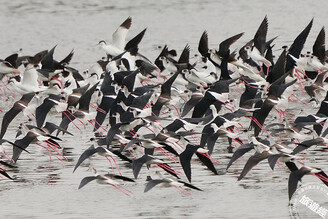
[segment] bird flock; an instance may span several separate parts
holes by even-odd
[[[49,50],[43,50],[32,56],[22,55],[20,51],[0,61],[0,77],[3,83],[1,89],[2,95],[12,92],[16,101],[8,111],[3,111],[0,135],[0,174],[5,178],[16,180],[9,172],[16,167],[22,153],[28,156],[38,156],[29,152],[30,145],[38,145],[48,152],[50,158],[55,157],[64,162],[68,162],[62,151],[61,141],[75,129],[94,134],[89,143],[72,146],[84,148],[72,172],[78,171],[83,162],[93,156],[102,156],[108,160],[108,168],[104,170],[107,174],[97,174],[98,170],[93,169],[95,173],[80,180],[79,190],[92,181],[113,186],[125,195],[134,194],[124,184],[137,182],[147,180],[145,192],[160,184],[175,188],[187,195],[191,189],[202,191],[201,185],[191,185],[194,165],[204,165],[210,175],[219,175],[217,167],[223,165],[212,156],[222,150],[232,154],[228,164],[224,168],[228,174],[236,161],[247,153],[248,159],[236,180],[242,180],[260,162],[267,163],[273,171],[277,163],[285,165],[288,178],[288,195],[290,200],[304,175],[313,174],[328,187],[328,176],[318,167],[307,166],[306,154],[314,148],[325,149],[328,143],[327,134],[328,99],[327,80],[328,61],[325,48],[325,29],[321,29],[310,52],[304,52],[303,48],[312,27],[313,20],[300,32],[291,45],[277,47],[274,43],[276,36],[267,40],[268,18],[264,17],[252,39],[239,49],[229,49],[245,33],[239,33],[224,40],[215,48],[209,48],[209,36],[205,30],[201,35],[198,45],[198,53],[192,57],[188,43],[180,53],[164,44],[162,50],[154,62],[143,55],[140,46],[147,29],[126,41],[133,20],[130,16],[113,32],[111,41],[99,40],[98,47],[106,55],[83,72],[69,65],[74,55],[73,49],[61,62],[54,59],[55,46]],[[15,129],[12,121],[18,118],[23,121],[18,128],[16,139],[7,139],[6,131]],[[122,175],[120,168],[129,168],[133,177]],[[291,109],[298,112],[291,114]]]

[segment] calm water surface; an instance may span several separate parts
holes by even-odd
[[[212,1],[182,1],[126,1],[58,1],[18,0],[12,1],[4,0],[0,6],[0,34],[1,38],[0,54],[3,58],[23,47],[24,54],[33,54],[58,44],[55,54],[55,59],[61,59],[73,49],[75,53],[71,65],[80,70],[85,70],[104,54],[95,45],[101,40],[110,40],[112,33],[121,22],[130,15],[134,20],[128,36],[130,38],[146,27],[148,28],[139,50],[153,61],[160,51],[157,46],[167,45],[180,51],[187,43],[191,45],[192,53],[196,53],[199,38],[204,30],[208,30],[210,46],[214,48],[223,40],[237,33],[245,32],[244,36],[233,46],[238,48],[253,37],[256,30],[265,15],[269,18],[268,38],[279,36],[275,42],[277,49],[284,45],[289,45],[314,16],[314,24],[305,48],[310,50],[321,27],[327,24],[327,1],[241,1]],[[81,132],[70,126],[74,136],[64,136],[62,145],[68,161],[62,162],[54,158],[50,161],[46,150],[36,146],[29,147],[30,154],[23,154],[17,164],[18,169],[8,173],[17,177],[16,182],[0,178],[1,218],[107,218],[130,217],[153,218],[157,217],[168,218],[289,218],[287,183],[289,174],[285,167],[279,166],[272,172],[266,162],[261,163],[243,180],[238,183],[237,178],[248,157],[239,159],[225,174],[225,168],[230,156],[225,150],[227,143],[226,139],[219,139],[213,156],[222,163],[215,165],[222,175],[214,176],[195,160],[192,164],[193,184],[203,189],[203,192],[192,191],[190,196],[183,195],[173,188],[157,188],[143,194],[147,169],[142,169],[140,179],[134,184],[125,184],[126,187],[134,192],[130,198],[112,188],[93,183],[79,190],[77,188],[82,178],[92,174],[91,167],[104,171],[109,171],[108,160],[98,156],[88,160],[73,174],[72,170],[81,152],[91,145],[87,142],[91,136],[90,125]],[[309,155],[306,163],[327,170],[327,152],[319,152]],[[19,119],[10,125],[6,138],[13,141],[18,124],[24,119],[21,114]],[[129,177],[133,176],[131,171],[120,162],[122,174]],[[296,110],[289,110],[291,114],[299,115],[301,105],[297,104]],[[319,180],[307,175],[302,181],[309,182]],[[0,109],[7,109],[13,103],[10,99],[8,106],[4,104]],[[313,106],[307,106],[305,111],[313,112]],[[52,115],[50,121],[59,121]]]

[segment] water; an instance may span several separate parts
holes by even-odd
[[[279,36],[275,41],[277,49],[284,45],[289,45],[314,16],[314,24],[304,50],[310,50],[319,31],[326,23],[327,1],[221,1],[145,1],[62,1],[39,1],[35,0],[23,1],[12,1],[4,0],[0,6],[0,25],[1,33],[0,54],[2,58],[23,47],[24,54],[34,54],[42,50],[51,48],[56,44],[55,59],[64,58],[73,48],[75,52],[71,65],[80,70],[85,70],[104,54],[95,45],[101,40],[110,40],[112,33],[121,22],[130,15],[134,21],[128,36],[129,39],[146,27],[148,28],[139,50],[153,61],[160,51],[158,47],[168,44],[169,48],[180,50],[188,43],[192,49],[192,54],[196,53],[199,39],[204,30],[208,30],[210,47],[214,48],[223,40],[242,31],[246,33],[232,48],[238,48],[252,38],[263,17],[267,14],[269,21],[268,38]],[[225,150],[227,143],[226,139],[219,139],[213,156],[222,163],[215,165],[222,175],[214,176],[195,160],[192,164],[192,183],[203,189],[203,192],[192,191],[190,196],[183,195],[173,188],[155,188],[147,193],[143,193],[147,171],[144,167],[137,183],[124,185],[135,193],[130,198],[112,188],[97,184],[94,181],[79,191],[77,188],[82,178],[93,174],[88,166],[94,167],[100,171],[109,171],[108,160],[97,156],[87,160],[73,175],[72,171],[79,155],[91,144],[86,142],[91,136],[89,124],[81,133],[70,125],[70,131],[74,132],[75,137],[65,136],[62,145],[69,162],[61,162],[54,157],[50,161],[46,150],[33,145],[29,147],[30,154],[23,153],[17,164],[17,170],[10,170],[9,174],[17,177],[17,182],[0,178],[1,216],[5,218],[43,218],[47,217],[74,218],[107,218],[130,217],[152,218],[156,217],[167,218],[289,218],[288,196],[287,191],[288,171],[282,166],[277,166],[272,172],[266,162],[259,164],[240,183],[236,180],[248,157],[240,159],[224,174],[230,155]],[[328,152],[318,152],[308,157],[307,164],[328,170],[325,157]],[[16,121],[10,125],[6,138],[13,141],[17,125],[24,119],[21,114]],[[122,174],[129,177],[133,176],[131,171],[120,162]],[[305,176],[303,182],[319,181],[311,176]],[[289,111],[298,115],[300,110]],[[10,106],[2,106],[3,111]],[[52,116],[52,121],[58,121]],[[312,111],[309,105],[307,110]]]

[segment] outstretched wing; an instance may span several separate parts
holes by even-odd
[[[137,159],[132,162],[132,167],[133,173],[135,178],[137,178],[142,166],[143,166],[143,165],[147,160],[147,155],[143,155],[143,156]]]
[[[156,179],[154,180],[150,180],[147,184],[145,188],[144,192],[147,192],[154,187],[159,184],[164,182],[164,180],[160,179]]]
[[[94,176],[88,176],[90,177],[86,177],[82,179],[78,188],[79,189],[80,189],[90,182],[96,179],[98,177]]]
[[[83,161],[91,156],[97,152],[97,151],[94,146],[93,144],[92,146],[91,146],[86,150],[82,153],[78,160],[78,162],[77,162],[73,171],[74,173],[75,171],[80,165]]]
[[[234,153],[229,162],[226,169],[228,169],[233,163],[234,162],[242,156],[249,151],[254,148],[254,144],[244,144],[237,148],[237,149]]]
[[[129,30],[131,26],[132,22],[132,18],[130,17],[128,17],[116,30],[113,34],[112,37],[112,42],[114,46],[122,50],[124,49],[126,37]]]
[[[238,176],[238,181],[242,179],[249,171],[261,161],[265,159],[269,156],[267,151],[263,151],[265,152],[255,154],[250,157],[246,163],[239,177]]]
[[[15,107],[13,107],[6,113],[5,114],[2,121],[0,136],[0,139],[2,139],[6,132],[8,127],[11,122],[22,110],[23,109],[13,106]]]

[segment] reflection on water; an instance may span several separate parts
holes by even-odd
[[[191,196],[184,196],[173,188],[157,188],[143,194],[147,169],[142,167],[139,180],[134,184],[123,184],[135,194],[129,198],[109,186],[92,183],[81,190],[76,189],[82,178],[93,174],[92,168],[111,172],[108,161],[102,157],[93,157],[82,164],[73,175],[72,171],[79,156],[90,145],[86,142],[92,137],[90,126],[80,132],[72,127],[73,136],[64,136],[61,144],[63,155],[69,160],[60,162],[54,155],[50,162],[48,150],[32,144],[28,149],[31,154],[23,153],[15,168],[10,168],[9,172],[16,180],[0,179],[1,216],[5,218],[39,218],[52,217],[75,218],[134,217],[150,218],[157,217],[169,218],[173,217],[198,218],[210,217],[215,218],[262,218],[266,217],[279,218],[289,218],[287,187],[288,171],[279,164],[273,172],[265,161],[258,165],[239,183],[237,179],[248,157],[240,158],[226,173],[225,168],[231,156],[225,152],[227,141],[223,140],[217,144],[213,157],[222,163],[215,165],[219,171],[219,176],[213,175],[198,163],[193,166],[192,174],[193,184],[203,189],[203,192],[191,191]],[[252,38],[259,23],[267,13],[269,20],[269,37],[279,36],[276,41],[277,49],[290,42],[314,15],[314,31],[310,34],[306,49],[311,47],[318,30],[326,23],[325,11],[328,5],[327,1],[316,1],[306,5],[307,1],[291,2],[281,0],[277,1],[155,1],[65,1],[5,1],[0,5],[1,33],[0,53],[2,58],[22,47],[25,54],[33,54],[43,49],[48,49],[58,44],[54,58],[64,57],[72,48],[76,51],[71,65],[83,71],[104,54],[94,45],[102,39],[110,39],[114,28],[130,15],[134,20],[129,38],[148,26],[145,38],[141,44],[141,52],[153,60],[160,53],[158,47],[168,44],[170,48],[181,50],[187,42],[191,45],[192,53],[196,53],[199,37],[204,30],[208,30],[210,46],[214,48],[224,39],[245,30],[245,35],[236,44],[237,48]],[[313,149],[315,156],[309,155],[309,163],[327,170],[327,147]],[[21,121],[17,120],[9,127],[8,138],[13,140],[18,126]],[[126,163],[118,161],[123,175],[133,177],[132,171]],[[4,111],[13,104],[12,100],[2,96],[9,103],[0,107]],[[315,181],[314,176],[305,176],[303,181]],[[294,114],[298,115],[299,111],[295,109]]]

